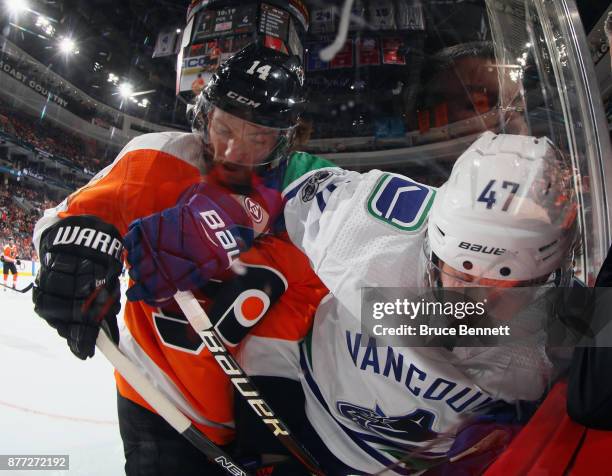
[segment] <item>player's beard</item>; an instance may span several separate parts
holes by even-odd
[[[212,174],[222,183],[229,186],[233,185],[242,186],[249,184],[251,182],[252,168],[234,163],[223,161],[217,161],[213,163]]]
[[[218,185],[238,193],[248,195],[255,185],[260,182],[260,178],[257,174],[257,170],[255,167],[239,165],[234,163],[219,161],[211,161],[206,175],[208,182]]]
[[[203,152],[200,173],[206,178],[205,181],[234,191],[240,193],[245,193],[252,188],[253,176],[255,172],[254,168],[250,166],[245,166],[215,158],[215,151],[211,144],[204,141],[203,146]]]

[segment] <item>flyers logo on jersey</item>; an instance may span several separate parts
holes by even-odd
[[[383,174],[376,184],[367,202],[367,209],[370,215],[400,230],[410,232],[419,230],[425,222],[435,196],[435,191],[427,186],[398,175],[390,174]]]
[[[269,308],[277,301],[288,288],[287,279],[277,270],[267,266],[242,263],[245,268],[245,273],[228,282],[216,293],[215,300],[210,311],[211,318],[215,324],[215,329],[221,337],[228,345],[235,346],[242,340],[251,329],[255,325],[262,319]]]
[[[246,272],[222,284],[211,282],[202,290],[206,296],[214,296],[213,304],[208,310],[209,317],[215,326],[215,330],[224,343],[231,346],[236,346],[265,315],[269,308],[279,300],[288,287],[287,279],[280,271],[267,266],[242,263]],[[153,313],[154,324],[162,341],[166,346],[189,353],[198,354],[204,349],[204,345],[194,334],[187,320],[182,314],[160,309],[158,313]]]

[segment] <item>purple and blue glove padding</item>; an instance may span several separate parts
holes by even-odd
[[[201,288],[212,278],[228,269],[241,252],[249,248],[253,240],[253,232],[250,219],[242,206],[225,189],[207,184],[198,184],[187,190],[176,206],[134,221],[129,227],[124,243],[130,268],[129,273],[134,284],[126,293],[130,301],[142,300],[151,305],[156,306],[172,297],[176,292]]]

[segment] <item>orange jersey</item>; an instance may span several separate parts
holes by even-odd
[[[121,332],[120,348],[173,402],[201,431],[218,444],[228,443],[233,437],[233,408],[231,383],[177,308],[171,304],[164,309],[151,307],[142,302],[126,302],[124,315],[125,327]],[[191,185],[200,181],[203,168],[201,139],[194,134],[172,133],[155,133],[137,137],[122,150],[116,160],[102,171],[87,185],[74,193],[56,208],[47,211],[35,227],[34,239],[37,249],[43,231],[63,217],[91,213],[114,225],[124,236],[131,221],[175,205],[182,192]],[[216,288],[211,296],[226,295],[228,304],[238,321],[257,324],[253,331],[266,337],[297,341],[309,331],[317,304],[326,291],[311,270],[305,256],[283,238],[269,237],[261,240],[257,246],[240,257],[245,264],[273,274],[278,285],[284,280],[285,288],[263,320],[259,320],[272,303],[242,298],[260,296],[259,290],[251,296],[237,291],[228,284],[212,283]],[[116,381],[121,395],[152,410],[117,372]],[[214,308],[216,304],[204,295],[199,295],[203,305],[216,313],[222,326],[229,314]]]
[[[7,244],[7,245],[4,246],[3,254],[5,258],[5,262],[15,262],[15,261],[17,257],[17,249],[15,245],[11,246]]]

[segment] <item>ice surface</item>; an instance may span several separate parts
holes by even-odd
[[[83,362],[72,355],[63,339],[32,311],[31,291],[22,294],[1,288],[0,293],[0,454],[19,454],[23,455],[42,454],[68,454],[70,458],[70,471],[2,471],[2,474],[29,475],[111,476],[124,474],[124,460],[116,413],[116,394],[112,367],[101,354]],[[30,283],[30,278],[20,277],[18,287],[23,287]]]

